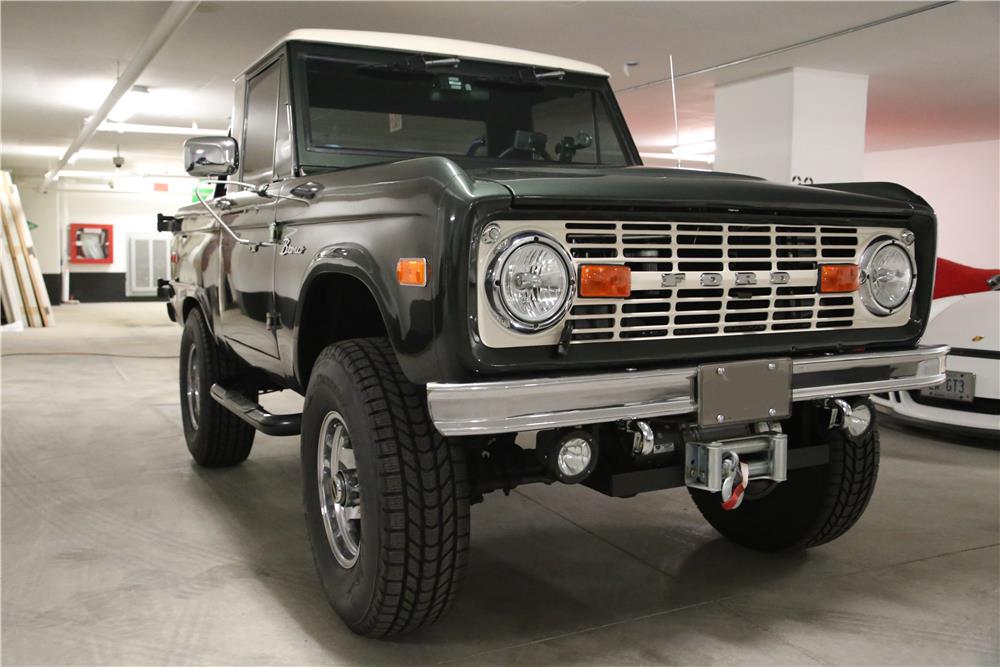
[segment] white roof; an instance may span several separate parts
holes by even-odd
[[[580,61],[524,50],[476,42],[428,36],[368,31],[321,29],[298,29],[287,34],[265,53],[265,55],[287,41],[301,41],[364,47],[418,53],[426,53],[502,63],[511,63],[584,73],[608,77],[608,72],[598,66]]]

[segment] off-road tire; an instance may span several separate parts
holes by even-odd
[[[726,538],[748,547],[768,551],[803,549],[821,545],[840,537],[858,521],[870,501],[877,479],[879,463],[879,438],[876,424],[859,440],[848,438],[840,428],[828,429],[829,413],[823,407],[796,408],[807,412],[796,417],[789,434],[789,447],[797,438],[803,446],[825,444],[829,446],[829,461],[827,465],[789,470],[787,481],[775,485],[769,492],[754,500],[750,493],[736,510],[726,511],[721,506],[719,494],[689,489],[695,504],[709,523]]]
[[[353,632],[367,636],[386,636],[407,632],[434,622],[448,610],[458,591],[464,572],[469,544],[469,485],[463,449],[439,435],[429,417],[424,389],[409,382],[401,370],[389,341],[378,338],[343,341],[327,347],[319,356],[311,374],[304,405],[301,451],[305,516],[314,562],[329,602]],[[322,421],[333,410],[341,415],[350,434],[360,487],[361,525],[360,549],[355,563],[347,570],[338,563],[328,541],[320,508],[317,452]]]
[[[182,420],[185,437],[190,454],[199,465],[206,467],[227,467],[241,463],[247,458],[251,450],[256,431],[211,398],[210,390],[214,383],[225,383],[239,374],[240,364],[225,350],[220,348],[208,328],[200,311],[194,308],[186,319],[181,340],[179,377]],[[192,418],[188,397],[188,362],[193,347],[196,354],[195,359],[198,366],[197,382],[199,387],[197,402],[199,406],[196,420]]]

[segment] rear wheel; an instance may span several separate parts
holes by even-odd
[[[354,632],[368,636],[385,636],[406,632],[435,621],[451,606],[463,575],[469,541],[469,493],[464,451],[437,433],[428,414],[423,389],[410,383],[402,372],[386,339],[360,339],[333,344],[323,351],[314,365],[305,399],[301,447],[304,502],[308,535],[319,577],[331,605]]]
[[[224,467],[238,464],[248,457],[254,440],[255,430],[212,399],[210,393],[213,384],[230,380],[238,371],[238,365],[227,352],[219,347],[208,328],[200,311],[195,309],[187,316],[181,341],[180,358],[180,397],[183,427],[189,451],[197,464],[208,467]]]
[[[789,426],[789,443],[800,442],[803,446],[826,444],[829,448],[829,461],[826,465],[790,470],[787,481],[777,484],[751,481],[743,502],[737,509],[726,511],[721,506],[719,494],[689,488],[695,504],[709,523],[726,538],[748,547],[770,551],[816,547],[840,537],[858,521],[869,503],[877,478],[879,463],[879,439],[875,419],[866,434],[856,439],[847,437],[840,428],[829,429],[829,410],[810,405],[799,407]]]

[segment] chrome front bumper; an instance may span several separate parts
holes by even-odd
[[[434,425],[444,436],[458,436],[528,431],[630,419],[650,418],[697,412],[697,381],[698,367],[694,367],[467,383],[429,383],[427,387],[429,408]],[[793,359],[792,400],[796,402],[831,397],[848,396],[927,387],[944,381],[947,346],[929,346],[903,351],[860,353]]]

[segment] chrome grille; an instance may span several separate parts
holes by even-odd
[[[577,263],[623,263],[632,269],[633,292],[626,300],[577,299],[569,316],[573,323],[572,342],[589,342],[845,328],[854,326],[858,307],[855,295],[821,295],[817,293],[817,265],[822,262],[856,262],[863,247],[857,228],[786,225],[762,225],[668,222],[566,222],[563,240]]]
[[[565,245],[576,264],[627,264],[632,270],[632,294],[626,299],[575,298],[566,321],[572,324],[570,343],[577,344],[762,334],[904,326],[910,318],[908,308],[884,317],[871,314],[856,294],[819,294],[817,288],[819,263],[859,263],[862,251],[877,237],[901,238],[902,227],[789,224],[760,224],[674,221],[522,219],[497,221],[501,238],[529,232],[542,233]],[[499,322],[485,295],[486,273],[497,247],[491,243],[476,244],[478,294],[476,320],[483,343],[492,348],[559,346],[567,332],[563,322],[539,333],[514,332]]]

